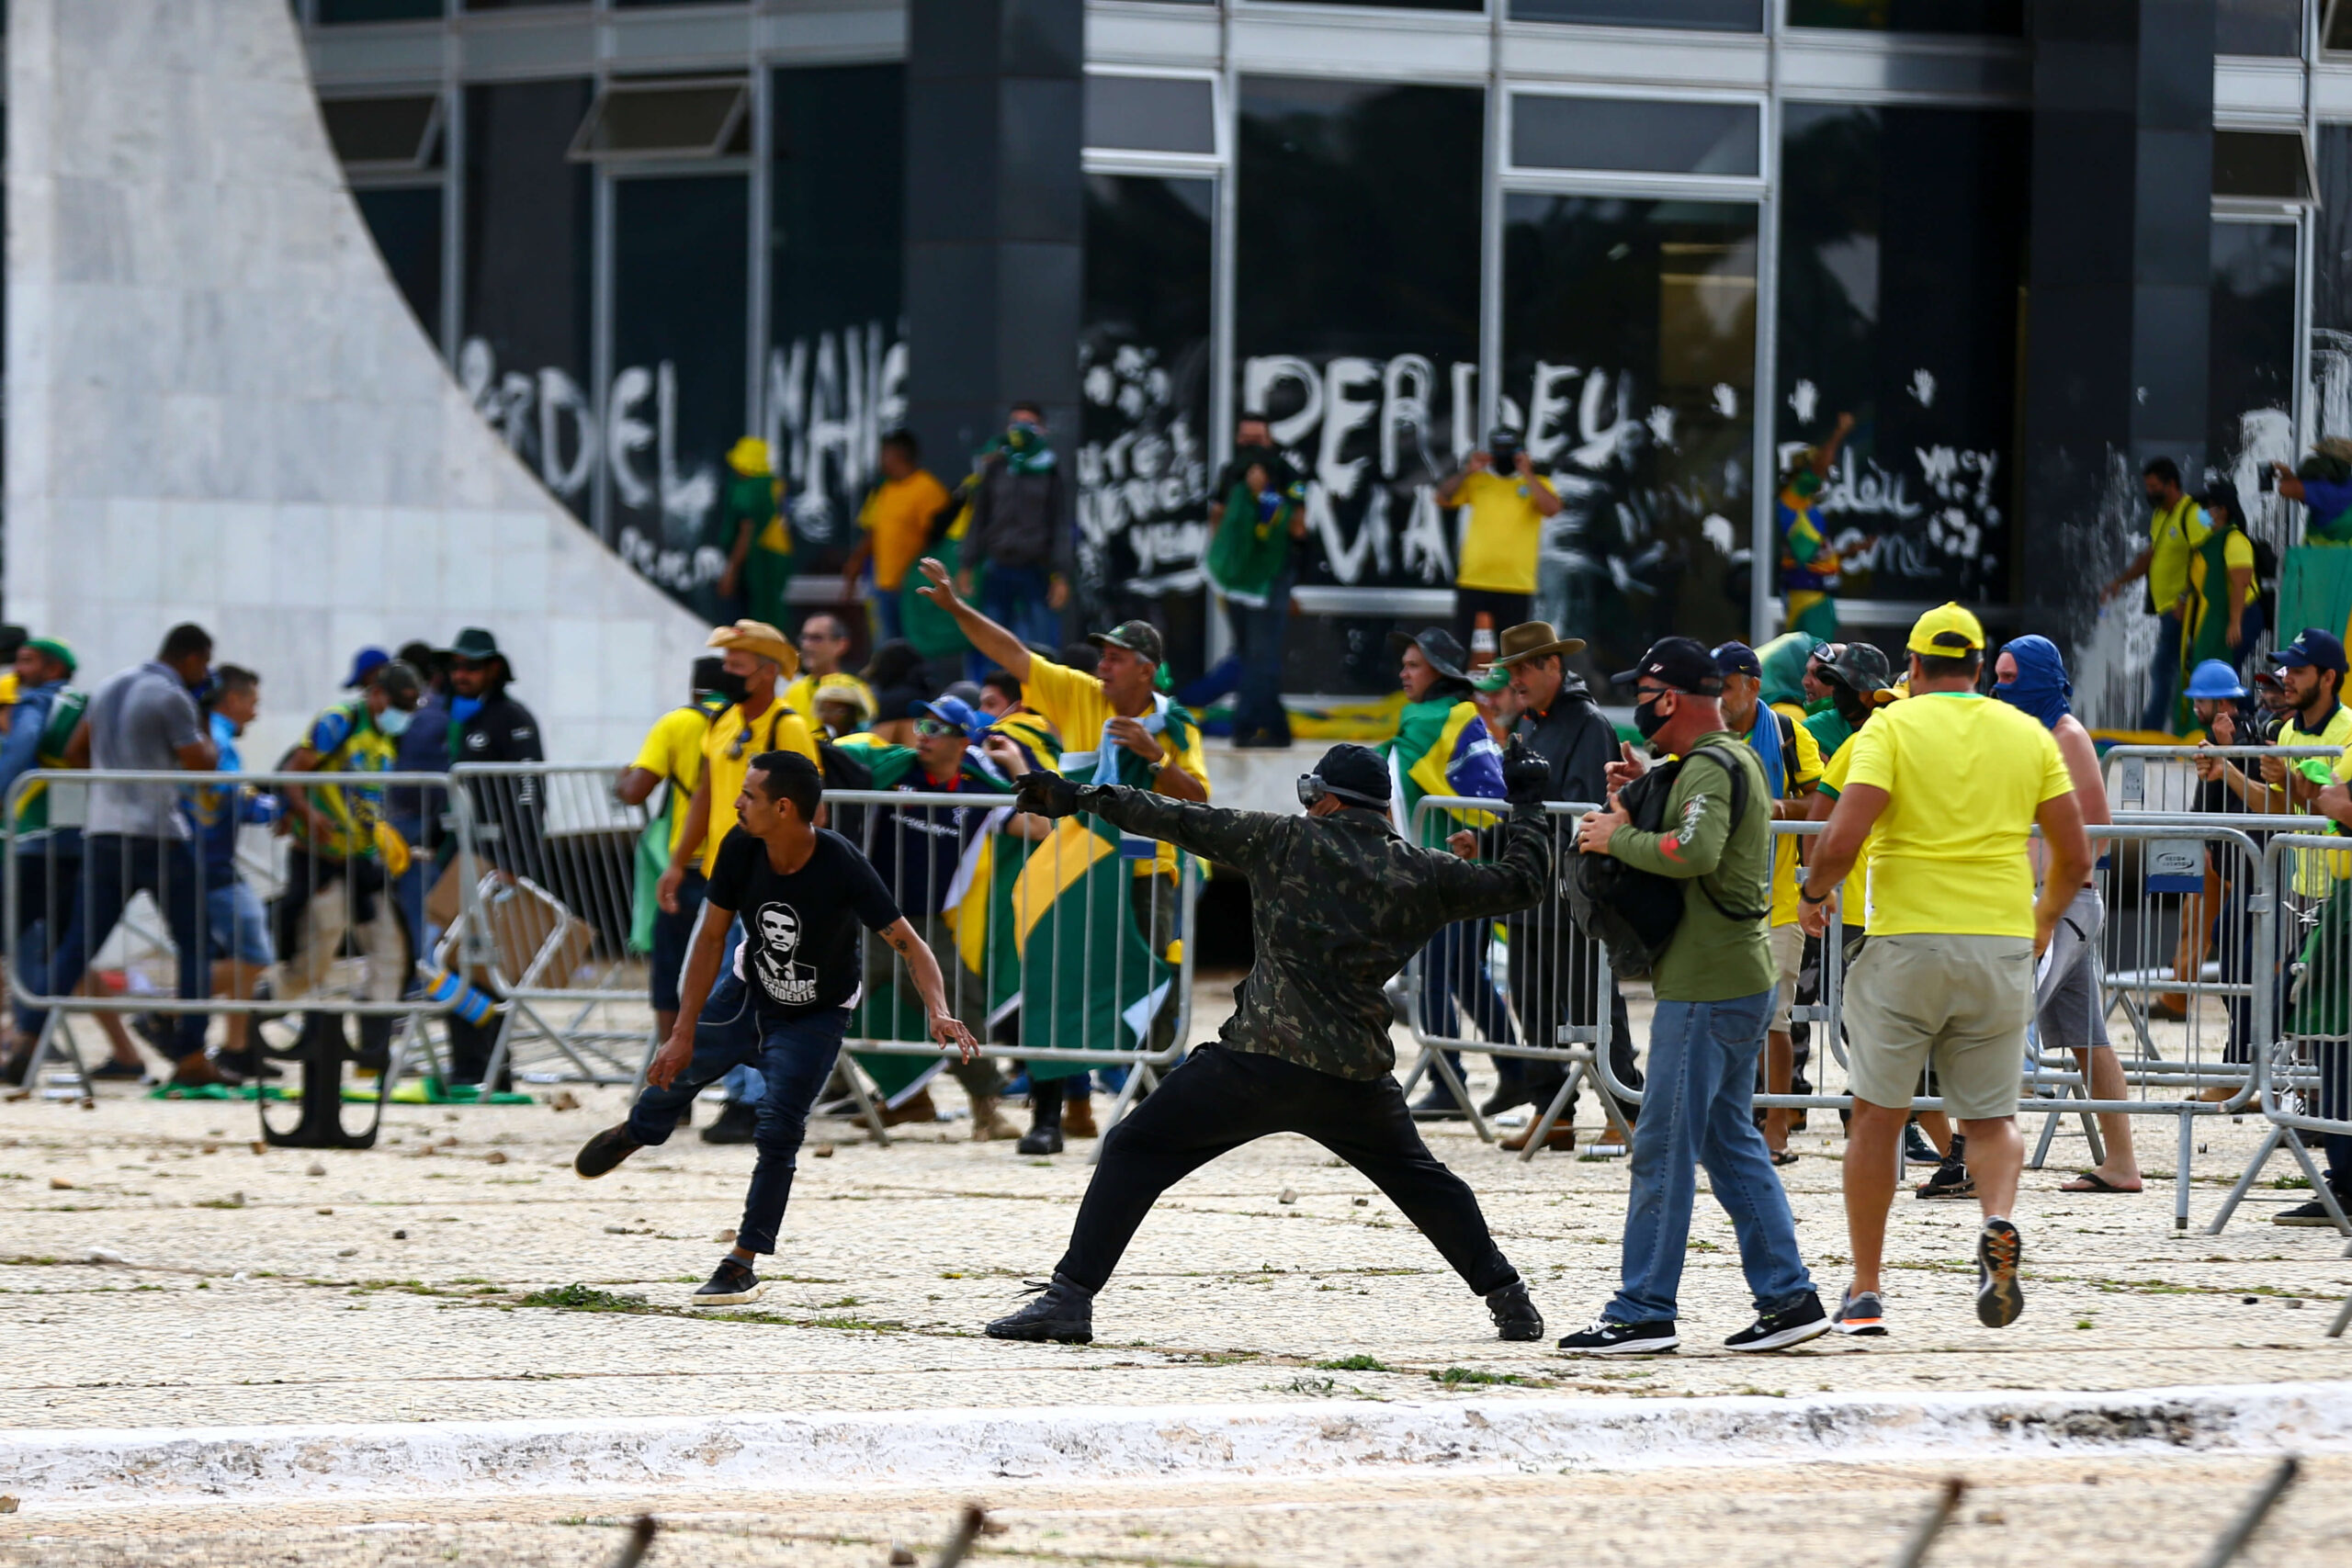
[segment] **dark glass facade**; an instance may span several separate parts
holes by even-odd
[[[438,185],[424,186],[359,189],[354,197],[390,274],[428,339],[439,343],[443,291],[444,191]]]
[[[1653,638],[1672,630],[1713,642],[1747,636],[1757,313],[1757,214],[1749,205],[1512,194],[1505,208],[1503,419],[1525,431],[1527,449],[1566,503],[1546,531],[1538,570],[1537,615],[1577,628],[1590,645],[1585,662],[1593,676],[1628,667]]]
[[[1828,437],[1841,412],[1857,420],[1818,509],[1845,546],[1847,594],[1908,600],[2003,601],[2010,595],[2018,322],[2027,222],[2029,127],[2026,115],[2001,111],[1788,105],[1783,117],[1783,223],[1779,296],[1775,433],[1781,460]]]
[[[2296,355],[2296,284],[2299,236],[2295,222],[2215,220],[2211,229],[2211,333],[2206,461],[2217,476],[2233,480],[2246,498],[2256,497],[2256,477],[2271,461],[2294,462],[2297,455],[2293,417]]]
[[[1087,179],[1084,323],[1080,344],[1082,412],[1074,473],[1078,492],[1078,594],[1085,625],[1106,625],[1141,615],[1161,625],[1175,671],[1189,677],[1204,665],[1204,595],[1201,573],[1210,475],[1211,309],[1216,182],[1211,178],[1097,175]]]
[[[2025,0],[1788,0],[1788,19],[1791,26],[1881,31],[1962,34],[2018,35],[2023,31]]]
[[[1767,0],[1509,0],[1510,14],[1513,20],[1562,22],[1625,27],[1700,28],[1755,32],[1762,30]]]

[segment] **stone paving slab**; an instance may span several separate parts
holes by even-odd
[[[424,1499],[255,1508],[143,1507],[100,1514],[0,1517],[0,1563],[11,1568],[424,1568],[455,1562],[520,1568],[579,1568],[609,1562],[633,1512],[655,1506],[661,1528],[648,1562],[723,1568],[878,1568],[900,1544],[927,1562],[965,1501],[982,1501],[1004,1533],[983,1538],[978,1560],[1012,1564],[1401,1565],[1459,1563],[1535,1568],[1570,1559],[1598,1568],[1701,1568],[1792,1562],[1879,1563],[1890,1559],[1947,1472],[1963,1475],[1970,1488],[1932,1554],[1938,1568],[2189,1568],[2271,1468],[2271,1460],[2219,1457],[2060,1459],[1962,1464],[1843,1463],[1346,1482],[1069,1487],[1006,1482],[962,1492],[875,1487],[827,1497],[730,1494],[651,1499],[615,1491],[584,1509],[578,1501],[525,1498],[453,1505]],[[2314,1459],[2240,1559],[2246,1568],[2295,1568],[2339,1562],[2352,1526],[2352,1459]]]
[[[2128,1197],[2061,1195],[2062,1170],[2030,1174],[2018,1217],[2028,1240],[2028,1313],[2007,1333],[1982,1329],[1970,1308],[1974,1205],[1898,1201],[1892,1238],[1892,1337],[1826,1341],[1782,1359],[1731,1358],[1716,1347],[1748,1313],[1728,1224],[1702,1195],[1685,1282],[1686,1352],[1641,1365],[1567,1363],[1544,1347],[1496,1343],[1481,1308],[1382,1196],[1304,1139],[1269,1138],[1208,1168],[1171,1193],[1097,1305],[1098,1343],[1083,1348],[999,1345],[976,1331],[1053,1265],[1089,1173],[1083,1152],[1033,1161],[946,1122],[876,1148],[846,1122],[820,1125],[801,1175],[767,1297],[731,1320],[684,1310],[737,1216],[751,1151],[682,1136],[590,1184],[568,1169],[577,1144],[621,1112],[618,1090],[576,1090],[583,1108],[396,1109],[381,1146],[360,1153],[250,1152],[250,1105],[142,1100],[109,1088],[95,1111],[37,1100],[0,1105],[0,1319],[14,1352],[0,1377],[7,1427],[200,1426],[277,1421],[477,1419],[1086,1403],[1152,1404],[1511,1391],[1643,1394],[1999,1388],[2096,1389],[2352,1377],[2352,1342],[2322,1336],[2352,1276],[2341,1237],[2268,1225],[2267,1213],[2303,1193],[2267,1190],[2222,1237],[2173,1232],[2165,1190]],[[1525,1165],[1443,1123],[1431,1141],[1471,1181],[1557,1333],[1581,1325],[1613,1287],[1626,1167],[1548,1154]],[[1833,1292],[1844,1247],[1835,1117],[1818,1116],[1786,1176],[1809,1258]],[[2201,1225],[2263,1129],[2254,1119],[2206,1127],[2196,1218]],[[644,1301],[642,1313],[525,1305],[534,1292],[575,1282]],[[95,1247],[132,1265],[81,1263]]]

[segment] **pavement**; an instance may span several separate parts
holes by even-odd
[[[846,1121],[814,1125],[764,1298],[723,1314],[687,1307],[736,1222],[752,1152],[683,1134],[592,1184],[569,1168],[578,1144],[622,1113],[620,1090],[571,1088],[573,1107],[395,1108],[372,1151],[256,1150],[250,1103],[150,1100],[108,1085],[94,1110],[39,1098],[0,1104],[0,1441],[71,1443],[94,1434],[348,1424],[589,1423],[763,1414],[908,1416],[1080,1406],[1290,1411],[1391,1404],[1455,1420],[1524,1400],[1619,1406],[1664,1398],[1894,1400],[2299,1384],[2352,1400],[2352,1341],[2323,1336],[2352,1278],[2341,1236],[2267,1223],[2302,1191],[2262,1186],[2222,1236],[2200,1232],[2265,1130],[2258,1118],[2199,1122],[2191,1230],[2174,1231],[2168,1182],[2134,1196],[2059,1193],[2083,1146],[2071,1127],[2021,1195],[2028,1310],[2008,1331],[1979,1326],[1972,1308],[1974,1205],[1897,1201],[1890,1241],[1889,1337],[1825,1340],[1775,1358],[1733,1357],[1719,1343],[1751,1315],[1728,1223],[1702,1192],[1683,1286],[1685,1350],[1633,1364],[1566,1361],[1549,1347],[1496,1342],[1480,1303],[1370,1184],[1304,1139],[1268,1138],[1204,1169],[1168,1195],[1096,1305],[1097,1343],[1082,1348],[999,1344],[977,1331],[1052,1269],[1089,1174],[1087,1143],[1048,1160],[968,1140],[966,1121],[901,1130],[881,1148]],[[1392,1561],[1451,1538],[1475,1496],[1558,1502],[1542,1481],[1487,1474],[1405,1506],[1407,1480],[1332,1479],[1312,1494],[1336,1534],[1306,1530],[1265,1477],[1229,1477],[1182,1499],[1006,1477],[1023,1524],[988,1550],[1047,1561]],[[601,1562],[613,1542],[575,1519],[615,1513],[627,1483],[592,1476],[594,1505],[464,1506],[447,1518],[374,1502],[250,1499],[275,1518],[261,1554],[250,1519],[174,1526],[25,1492],[24,1514],[0,1520],[0,1562],[437,1562],[459,1541],[504,1540],[514,1562]],[[1526,1164],[1442,1122],[1430,1142],[1471,1183],[1557,1335],[1583,1325],[1614,1287],[1626,1164],[1550,1153]],[[876,1540],[944,1531],[949,1492],[865,1509],[812,1482],[787,1511],[741,1492],[662,1503],[703,1519],[707,1561],[871,1562]],[[1898,1453],[1836,1477],[1836,1453],[1817,1450],[1795,1470],[1762,1459],[1738,1491],[1743,1529],[1809,1529],[1804,1487],[1871,1531],[1915,1511],[1933,1466]],[[2147,1498],[2111,1516],[2215,1517],[2255,1464],[2209,1453],[2166,1461],[2134,1452],[2007,1471],[2018,1502],[1990,1505],[2022,1523],[2046,1488],[2100,1479],[2099,1508],[2120,1504],[2130,1465],[2150,1464]],[[1845,1251],[1836,1115],[1817,1111],[1785,1176],[1807,1257],[1833,1301]],[[1603,1473],[1651,1501],[1568,1533],[1603,1560],[1645,1540],[1642,1509],[1674,1510],[1689,1482],[1576,1463],[1579,1496]],[[1562,1528],[1550,1508],[1497,1509],[1477,1555],[1514,1562]],[[2143,1164],[2169,1175],[2170,1123],[2143,1132]],[[1693,1527],[1658,1561],[1697,1561],[1717,1537]]]

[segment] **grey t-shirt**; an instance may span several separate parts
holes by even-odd
[[[109,677],[91,696],[86,715],[91,730],[91,765],[94,770],[177,770],[177,749],[206,739],[194,698],[175,671],[158,661],[152,661]],[[92,784],[85,833],[187,840],[191,829],[178,809],[182,790],[171,784]]]

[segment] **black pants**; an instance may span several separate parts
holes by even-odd
[[[1058,1272],[1091,1292],[1102,1289],[1139,1225],[1161,1193],[1201,1166],[1259,1137],[1286,1131],[1307,1135],[1369,1178],[1433,1244],[1476,1294],[1488,1294],[1519,1278],[1496,1245],[1470,1188],[1428,1151],[1394,1077],[1364,1081],[1343,1078],[1267,1055],[1202,1044],[1107,1135]]]
[[[1472,648],[1476,617],[1482,612],[1487,615],[1498,640],[1501,632],[1531,619],[1532,595],[1494,590],[1458,587],[1455,592],[1457,635],[1464,649]]]
[[[1580,933],[1555,901],[1547,901],[1513,926],[1508,951],[1512,1005],[1518,1012],[1522,1043],[1555,1045],[1560,1023],[1589,1027],[1598,1021],[1601,1007],[1599,945]],[[1617,1081],[1631,1090],[1644,1087],[1627,1008],[1613,976],[1607,986],[1611,1027],[1608,1064]],[[1529,1082],[1543,1103],[1555,1091],[1560,1074],[1541,1062],[1528,1061]],[[1638,1105],[1619,1098],[1617,1108],[1629,1125],[1638,1118]],[[1563,1111],[1564,1118],[1574,1114],[1574,1098]]]

